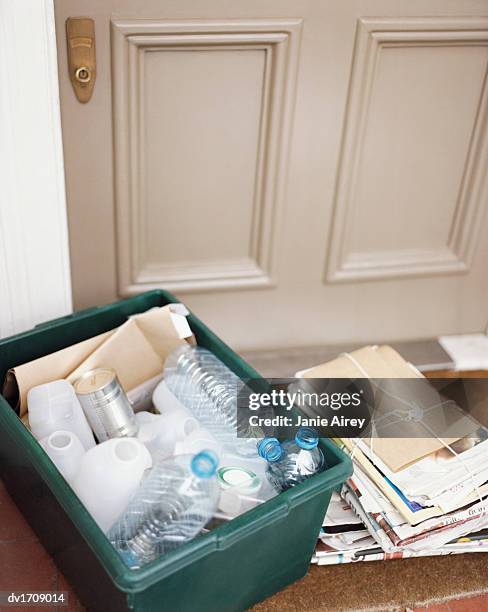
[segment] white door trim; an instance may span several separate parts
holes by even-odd
[[[72,308],[64,171],[59,96],[57,58],[53,0],[0,0],[0,72],[3,76],[0,91],[0,199],[0,338],[27,329],[40,322],[71,312]]]

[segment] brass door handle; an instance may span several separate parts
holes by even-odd
[[[92,95],[94,87],[96,75],[95,29],[93,18],[73,17],[66,20],[66,27],[68,54],[68,65],[70,77],[75,94],[77,98],[80,102],[85,103],[89,101]]]

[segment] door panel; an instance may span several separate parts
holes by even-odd
[[[126,0],[57,0],[56,13],[74,300],[78,308],[159,287],[169,288],[237,349],[413,338],[486,329],[488,296],[487,261],[487,103],[488,25],[485,2],[397,1],[296,2],[271,0],[228,3],[212,0],[203,5],[192,0],[133,2]],[[66,59],[65,18],[83,14],[96,21],[97,79],[91,102],[79,104],[70,85]]]
[[[295,88],[296,59],[301,22],[297,20],[173,21],[160,19],[143,22],[136,20],[112,20],[112,50],[114,98],[115,166],[119,291],[126,296],[161,285],[173,291],[199,291],[268,286],[272,283],[272,268],[276,226],[280,208],[275,191],[286,175],[279,158],[285,158],[291,101]]]
[[[474,21],[440,17],[419,19],[365,19],[358,22],[358,42],[353,62],[354,69],[346,125],[345,148],[340,160],[339,174],[341,178],[336,199],[337,217],[332,229],[328,281],[338,281],[468,271],[472,258],[471,245],[476,244],[476,235],[484,206],[479,188],[472,182],[485,171],[478,150],[486,128],[487,89],[485,80],[488,52],[488,32],[473,31]]]

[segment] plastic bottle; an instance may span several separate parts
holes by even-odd
[[[134,438],[114,438],[100,444],[86,452],[82,459],[80,467],[71,485],[78,496],[103,531],[107,531],[123,512],[140,483],[145,470],[151,467],[152,463],[151,455],[143,443]]]
[[[199,427],[198,421],[192,416],[174,414],[164,415],[158,415],[143,411],[135,414],[135,418],[139,428],[137,438],[144,443],[153,456],[157,453],[162,457],[168,457],[174,454],[176,444],[184,439]]]
[[[82,458],[86,451],[78,437],[73,432],[60,430],[52,433],[48,436],[40,440],[40,444],[66,480],[71,482],[80,468]]]
[[[252,471],[244,468],[232,466],[225,466],[218,469],[217,478],[221,490],[219,504],[219,509],[229,518],[235,517],[258,505],[260,502],[259,494],[261,489],[262,483],[261,479]]]
[[[174,454],[177,455],[193,455],[205,450],[210,450],[214,452],[220,460],[223,454],[223,446],[206,428],[199,427],[194,430],[183,440],[176,442]]]
[[[27,398],[28,402],[29,424],[33,435],[40,440],[59,430],[71,431],[78,437],[86,451],[95,446],[95,439],[73,388],[67,380],[61,379],[33,387],[29,390]]]
[[[326,468],[326,463],[322,452],[318,445],[319,440],[317,431],[308,427],[302,427],[298,429],[294,440],[287,441],[282,444],[275,438],[264,438],[258,445],[258,451],[261,457],[268,460],[267,477],[276,490],[280,492],[298,484],[315,474],[322,471]]]
[[[170,390],[164,380],[162,380],[155,389],[152,396],[152,402],[154,406],[159,412],[162,415],[170,415],[168,414],[193,416],[192,412],[188,410],[174,394]]]
[[[229,449],[244,455],[256,455],[255,437],[261,437],[263,432],[250,429],[248,421],[240,419],[237,408],[237,394],[243,383],[238,377],[209,351],[203,348],[186,345],[179,347],[169,355],[166,361],[164,380],[167,387],[185,407],[189,409],[202,424],[210,432]]]
[[[211,451],[203,451],[194,456],[187,455],[159,461],[144,479],[140,487],[123,514],[110,530],[107,536],[130,568],[138,568],[194,538],[214,515],[219,497],[219,489],[216,478],[217,458]]]

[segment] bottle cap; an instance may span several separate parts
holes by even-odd
[[[210,478],[215,474],[218,466],[218,456],[212,451],[206,450],[198,453],[191,459],[191,468],[193,473],[200,478]]]
[[[276,462],[280,460],[283,454],[283,451],[280,443],[277,438],[265,438],[259,442],[258,447],[258,452],[260,456],[269,462]]]
[[[256,506],[260,501],[258,495],[262,485],[261,479],[253,472],[244,468],[232,466],[227,466],[219,469],[217,478],[220,489],[219,505],[219,509],[226,514],[228,518],[237,516]]]
[[[136,555],[129,550],[119,550],[119,553],[123,560],[129,568],[134,569],[139,569],[140,565],[139,566],[139,561]]]
[[[253,471],[243,468],[235,466],[227,466],[219,469],[218,472],[218,482],[221,489],[233,489],[244,494],[249,494],[254,493],[260,489],[261,485],[261,481],[257,475]]]
[[[300,427],[296,433],[295,440],[299,447],[303,449],[309,450],[317,447],[319,439],[317,430],[313,428],[309,427]]]

